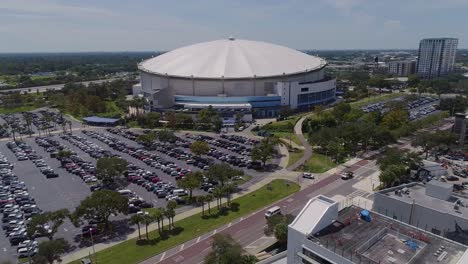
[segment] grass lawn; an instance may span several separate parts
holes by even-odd
[[[132,239],[101,251],[97,253],[98,263],[126,264],[139,262],[189,240],[197,237],[209,231],[226,224],[240,217],[256,211],[274,202],[286,197],[300,189],[298,185],[294,183],[281,180],[274,180],[268,185],[272,188],[263,187],[253,192],[233,200],[232,202],[236,202],[240,205],[238,211],[229,211],[223,215],[217,213],[217,210],[212,208],[212,215],[208,217],[202,218],[201,213],[192,216],[175,222],[175,230],[165,239],[161,238],[157,231],[150,232],[150,241],[140,241],[145,243],[138,244],[137,239]],[[80,263],[79,260],[71,262],[75,264]],[[144,226],[141,231],[144,233]]]
[[[303,165],[302,170],[307,172],[316,173],[323,173],[336,166],[337,164],[333,162],[330,158],[324,155],[316,153],[313,153],[311,158]]]
[[[295,143],[300,146],[302,145],[302,144],[297,136],[294,132],[289,133],[287,132],[273,132],[271,133],[280,138],[281,138],[285,139],[287,143],[288,141],[288,144],[291,136],[291,141]]]
[[[41,107],[42,106],[27,105],[25,106],[24,106],[13,108],[6,108],[0,107],[0,114],[16,113],[30,111],[34,110]]]
[[[289,152],[289,156],[288,165],[287,164],[288,168],[290,166],[299,160],[304,154],[304,150],[298,150],[294,152]]]
[[[390,94],[386,94],[365,98],[355,102],[350,102],[351,106],[355,107],[359,107],[374,103],[381,102],[379,101],[387,100],[395,98],[402,96],[404,96],[404,94],[396,93],[392,93]]]

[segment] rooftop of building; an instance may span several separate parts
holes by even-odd
[[[400,201],[407,203],[413,203],[439,211],[457,216],[457,217],[468,218],[468,197],[452,193],[448,199],[441,199],[428,195],[426,191],[426,185],[419,183],[412,183],[384,190],[379,192],[381,194],[386,195]],[[443,188],[450,184],[434,180],[429,183]],[[459,206],[455,209],[455,205],[459,200]]]
[[[308,239],[313,242],[317,243],[331,251],[355,263],[388,263],[403,264],[410,263],[414,264],[445,263],[460,263],[461,258],[467,258],[466,253],[467,247],[463,245],[427,232],[395,220],[370,211],[371,221],[365,221],[360,216],[362,209],[355,206],[351,206],[340,211],[336,220],[332,223],[318,232],[309,235]]]

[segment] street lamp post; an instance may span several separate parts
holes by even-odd
[[[97,257],[95,251],[95,247],[93,238],[93,234],[92,234],[94,229],[92,228],[89,229],[90,233],[91,239],[93,251],[94,258],[95,260],[95,264],[99,263],[97,261]]]

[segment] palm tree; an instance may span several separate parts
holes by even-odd
[[[141,238],[140,223],[144,222],[143,221],[143,216],[139,214],[137,214],[133,215],[130,219],[130,221],[132,224],[136,224],[138,229],[139,240],[141,240]]]
[[[26,124],[28,128],[28,131],[30,137],[32,134],[32,118],[30,114],[28,113],[27,112],[25,116],[24,116]]]
[[[228,207],[229,206],[231,199],[231,194],[234,193],[237,187],[236,184],[232,183],[225,185],[223,188],[226,195],[227,203]]]
[[[171,222],[171,218],[172,220],[174,215],[175,217],[175,211],[172,209],[168,208],[164,210],[164,216],[168,219],[169,223],[168,228],[169,226],[169,230],[171,230],[173,225],[173,222]]]
[[[202,208],[202,216],[204,216],[204,212],[206,197],[202,195],[198,196],[196,198],[198,204],[202,203],[201,204]]]
[[[162,208],[156,208],[153,213],[153,216],[157,222],[158,226],[158,230],[160,234],[164,229],[163,224],[164,226],[163,220],[164,222],[164,209]],[[163,223],[162,224],[162,225],[159,224]]]
[[[213,199],[213,195],[209,194],[205,196],[205,201],[207,202],[208,206],[208,211],[210,215],[211,213],[211,202],[212,202],[214,198]]]
[[[219,187],[215,187],[213,191],[213,195],[217,200],[217,207],[219,211],[222,201],[222,197],[224,196],[224,192],[222,188],[223,187],[217,186]]]
[[[155,217],[149,214],[146,214],[142,216],[142,221],[145,225],[146,239],[149,240],[148,229],[148,227],[153,221],[154,223]]]

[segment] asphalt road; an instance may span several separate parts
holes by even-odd
[[[40,92],[44,92],[48,90],[62,90],[65,84],[55,84],[53,85],[40,86],[21,88],[10,89],[4,90],[0,90],[0,93],[15,92],[19,92],[23,93],[25,92],[30,93],[34,93],[38,91]],[[108,81],[112,81],[119,78],[112,78],[110,79],[97,80],[93,81],[77,82],[83,84],[87,86],[90,83],[98,83],[96,84],[102,83]]]
[[[244,218],[240,218],[229,224],[202,236],[201,236],[153,257],[140,263],[145,264],[152,264],[156,263],[167,264],[183,263],[188,264],[202,263],[205,256],[210,252],[212,235],[219,232],[229,234],[239,243],[244,247],[248,246],[264,236],[263,230],[266,223],[264,218],[265,208]],[[293,195],[277,203],[270,206],[271,207],[276,205],[282,207],[282,212],[297,215],[309,199],[317,195],[322,194],[331,197],[335,195],[341,195],[345,196],[352,195],[356,192],[365,193],[352,187],[356,183],[363,178],[368,176],[376,171],[375,164],[368,161],[364,160],[357,163],[348,169],[355,172],[356,177],[351,180],[345,181],[340,178],[339,174],[334,174],[323,179]]]

